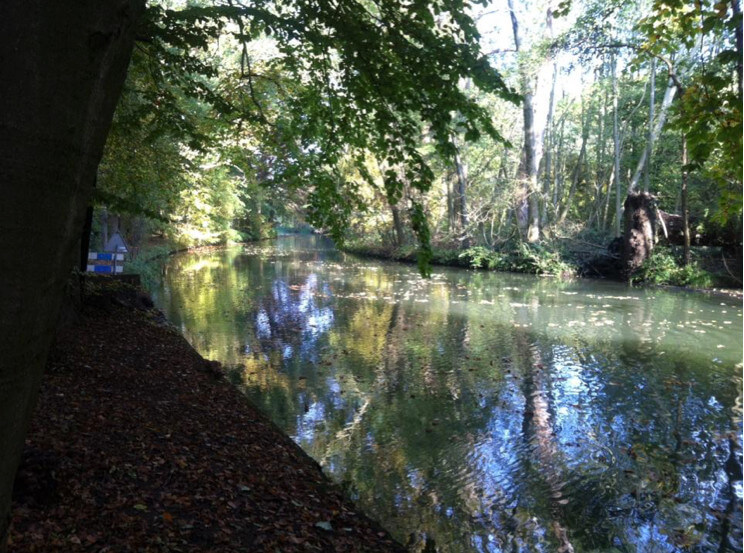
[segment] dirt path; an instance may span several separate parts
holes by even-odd
[[[129,551],[290,552],[294,551],[403,552],[384,530],[356,511],[309,457],[220,376],[219,365],[204,361],[177,332],[164,325],[157,312],[143,309],[148,300],[122,289],[103,293],[88,301],[78,322],[61,333],[51,355],[16,486],[10,552],[65,551],[125,552]]]

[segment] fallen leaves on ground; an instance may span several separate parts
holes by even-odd
[[[9,551],[14,552],[68,551],[121,552],[207,551],[282,552],[403,552],[384,530],[357,510],[321,472],[318,465],[219,375],[219,365],[202,359],[157,313],[121,300],[119,292],[102,292],[87,303],[77,324],[61,331],[50,358],[16,484]]]

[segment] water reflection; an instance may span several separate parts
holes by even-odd
[[[314,240],[287,238],[270,245],[177,257],[169,266],[162,288],[155,293],[159,304],[202,354],[236,368],[233,375],[246,394],[281,426],[373,515],[414,551],[423,551],[427,543],[443,551],[741,551],[741,353],[742,309],[736,302],[687,294],[637,290],[604,282],[565,282],[521,276],[439,269],[431,280],[421,280],[411,267],[349,258]]]

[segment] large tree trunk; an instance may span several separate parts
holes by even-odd
[[[78,0],[72,3],[37,0],[3,0],[0,4],[0,95],[2,107],[0,118],[0,272],[3,278],[0,288],[0,484],[0,551],[5,551],[12,487],[45,361],[59,313],[65,283],[77,261],[77,245],[105,140],[130,58],[134,26],[145,0]]]
[[[627,196],[624,205],[624,231],[622,265],[624,278],[630,279],[634,273],[650,255],[654,247],[656,222],[656,210],[654,197],[646,193],[632,193]]]

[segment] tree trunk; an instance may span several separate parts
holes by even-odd
[[[613,101],[613,132],[614,154],[614,167],[616,198],[615,223],[615,235],[620,237],[621,231],[621,217],[622,213],[621,204],[621,199],[620,158],[621,154],[620,150],[619,127],[618,84],[616,72],[616,59],[613,52],[611,62],[612,87]]]
[[[567,196],[564,201],[563,208],[560,207],[560,200],[563,199],[559,197],[554,201],[557,212],[558,210],[557,220],[557,224],[561,224],[565,220],[570,209],[581,174],[582,167],[585,161],[588,137],[588,127],[586,119],[583,95],[581,96],[581,131],[582,139],[579,156],[576,165],[572,174],[571,185]],[[563,140],[563,130],[561,130],[561,151]]]
[[[543,213],[541,219],[541,225],[544,226],[547,222],[548,203],[547,199],[550,195],[551,188],[554,184],[554,175],[555,175],[553,154],[554,142],[553,127],[555,93],[555,89],[557,78],[557,64],[553,63],[552,79],[546,123],[544,139],[545,151],[545,169],[543,191],[543,195],[546,199],[543,203]]]
[[[634,173],[629,184],[629,192],[635,192],[640,180],[641,175],[647,162],[649,162],[653,147],[661,132],[665,123],[669,108],[671,105],[677,89],[670,80],[669,85],[665,93],[659,113],[658,119],[655,126],[649,130],[647,145],[641,155]],[[646,179],[644,191],[648,192],[648,171],[646,171]]]
[[[553,132],[554,106],[555,100],[555,91],[557,79],[557,63],[553,59],[552,68],[551,87],[550,91],[547,118],[543,141],[545,148],[545,174],[543,190],[543,195],[545,199],[543,203],[543,212],[541,220],[541,226],[547,225],[548,215],[548,203],[547,198],[550,198],[550,193],[551,185],[554,186],[555,170],[555,161],[553,157],[553,149],[555,145],[555,138]],[[549,39],[552,43],[554,37],[553,30],[553,12],[551,8],[547,9],[546,24]],[[553,209],[555,209],[555,203],[553,203]]]
[[[650,186],[650,180],[652,153],[653,148],[652,146],[654,138],[653,131],[655,104],[655,90],[656,58],[653,56],[650,74],[650,91],[649,106],[648,129],[648,133],[646,151],[647,164],[644,173],[644,192],[648,194]]]
[[[567,112],[562,117],[560,123],[560,127],[557,146],[555,154],[554,169],[553,206],[556,217],[558,213],[558,207],[563,197],[564,193],[566,161],[564,148],[565,140],[565,124],[567,117]],[[582,124],[582,133],[583,131],[583,123]]]
[[[681,194],[681,205],[683,226],[684,248],[683,262],[685,266],[689,265],[691,260],[691,238],[689,224],[688,186],[689,175],[689,171],[687,166],[689,162],[688,157],[688,150],[686,134],[682,135],[682,171]]]
[[[538,242],[540,237],[540,220],[537,177],[539,164],[536,145],[536,137],[534,129],[534,119],[533,96],[532,88],[529,82],[529,76],[524,60],[519,59],[520,86],[523,99],[524,145],[524,172],[521,176],[525,185],[525,196],[528,207],[528,225],[526,237],[527,242]],[[517,53],[521,53],[521,39],[519,29],[519,25],[514,8],[513,0],[508,0],[514,40]]]
[[[650,255],[654,247],[656,222],[656,210],[654,197],[646,193],[630,193],[625,201],[623,251],[622,262],[624,278],[630,279],[634,273]]]
[[[741,100],[743,91],[742,72],[743,57],[742,52],[744,48],[743,30],[741,24],[737,24],[735,31],[735,40],[737,56],[737,64],[736,68],[737,72],[739,95],[739,99]],[[740,0],[732,0],[732,11],[735,18],[740,18],[741,15]]]
[[[453,193],[450,175],[450,171],[444,171],[443,176],[444,182],[446,186],[447,208],[447,227],[449,232],[452,233],[456,227],[455,204],[454,193]]]
[[[85,273],[87,269],[88,259],[88,254],[90,247],[90,238],[92,227],[93,213],[94,209],[92,205],[89,205],[86,210],[83,227],[80,237],[80,250],[79,269],[81,273]]]
[[[395,236],[396,247],[403,247],[405,239],[405,235],[401,216],[400,211],[397,204],[389,204],[391,211],[393,219],[393,223]]]
[[[605,121],[607,113],[608,95],[606,89],[598,116],[598,125],[595,167],[595,189],[596,193],[595,198],[596,228],[603,229],[604,225],[603,218],[603,193],[602,195],[604,176],[604,161],[605,139]]]
[[[77,260],[76,248],[106,137],[126,73],[132,45],[135,21],[144,4],[144,0],[79,0],[75,2],[53,2],[37,0],[4,0],[0,5],[0,93],[3,108],[0,117],[0,184],[3,200],[0,204],[0,274],[4,275],[0,293],[0,497],[0,551],[5,551],[12,488],[47,354],[58,317],[65,284]]]
[[[453,138],[455,145],[455,152],[454,161],[457,179],[457,200],[459,225],[463,236],[466,236],[468,223],[466,194],[467,188],[467,167],[463,162],[460,155],[459,148]]]
[[[569,192],[557,221],[559,225],[564,221],[570,209],[581,174],[581,170],[586,154],[587,135],[583,135],[582,140],[581,147],[578,159],[572,175],[571,185]]]

